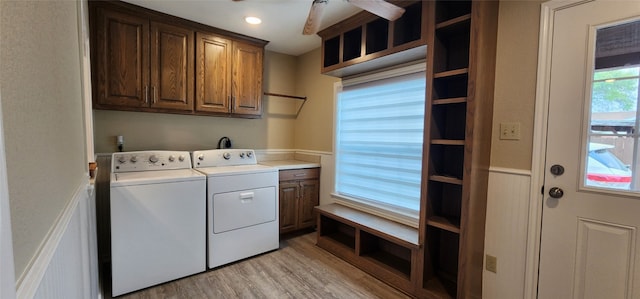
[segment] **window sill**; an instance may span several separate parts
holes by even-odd
[[[395,209],[391,209],[388,207],[365,201],[340,195],[335,193],[330,193],[336,203],[349,207],[396,222],[415,228],[419,228],[419,212],[411,213],[413,212],[402,211]]]

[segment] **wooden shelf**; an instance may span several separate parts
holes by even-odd
[[[453,223],[448,219],[443,217],[437,216],[430,216],[427,221],[427,225],[445,230],[453,233],[458,234],[460,233],[460,226]]]
[[[432,139],[431,142],[431,144],[438,145],[464,145],[465,141],[466,140],[457,140],[439,139]]]
[[[458,69],[440,72],[434,74],[434,79],[440,78],[451,77],[455,76],[464,75],[468,74],[469,69],[467,68],[460,68],[462,69]]]
[[[432,105],[438,105],[451,104],[464,103],[467,101],[467,97],[459,97],[455,98],[449,98],[443,99],[433,100]]]
[[[466,14],[459,17],[458,17],[436,24],[436,28],[437,30],[442,29],[460,24],[467,22],[471,20],[471,16],[470,14]]]
[[[434,181],[446,183],[458,185],[462,185],[463,181],[463,180],[456,177],[440,175],[432,175],[428,178],[432,181]]]

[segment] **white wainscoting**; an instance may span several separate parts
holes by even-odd
[[[524,298],[526,256],[530,189],[531,172],[527,170],[500,168],[491,168],[489,178],[485,242],[484,250],[486,254],[497,257],[497,269],[496,274],[485,269],[483,273],[483,298],[501,299]]]
[[[98,279],[95,210],[95,197],[93,185],[84,185],[77,190],[75,195],[62,212],[37,255],[29,266],[24,276],[20,278],[16,285],[18,298],[76,299],[93,298],[100,298]]]

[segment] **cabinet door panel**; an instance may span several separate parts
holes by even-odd
[[[194,66],[194,32],[184,28],[155,22],[151,22],[151,34],[152,38],[151,51],[151,85],[150,89],[151,107],[192,111],[193,110]]]
[[[196,111],[226,113],[231,111],[230,105],[231,67],[231,42],[226,39],[213,35],[197,33],[197,44],[196,49],[197,53],[196,76]]]
[[[148,77],[149,61],[148,57],[149,33],[148,19],[122,13],[102,9],[98,9],[98,15],[96,25],[96,60],[97,64],[96,101],[96,106],[115,106],[138,107],[146,106],[148,97]]]
[[[310,227],[315,225],[316,219],[314,211],[315,206],[319,205],[319,180],[304,180],[300,182],[300,189],[299,212],[299,219],[298,228],[303,228]]]
[[[279,185],[279,206],[280,204],[279,217],[280,233],[283,233],[295,230],[298,217],[297,212],[297,206],[299,191],[299,184],[296,182],[281,182]]]
[[[262,74],[263,68],[262,64],[263,58],[263,48],[243,43],[234,42],[233,47],[234,58],[233,61],[233,89],[232,93],[233,101],[233,113],[248,115],[261,115],[262,111]]]

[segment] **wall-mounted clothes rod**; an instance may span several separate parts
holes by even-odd
[[[306,97],[294,96],[290,95],[274,93],[266,92],[264,92],[264,95],[273,96],[275,96],[289,98],[301,100],[305,100],[308,98]]]
[[[273,93],[269,92],[265,92],[262,94],[269,96],[273,96],[287,98],[298,100],[302,100],[303,101],[296,113],[296,119],[306,102],[307,98],[307,97],[296,96],[283,94]]]

